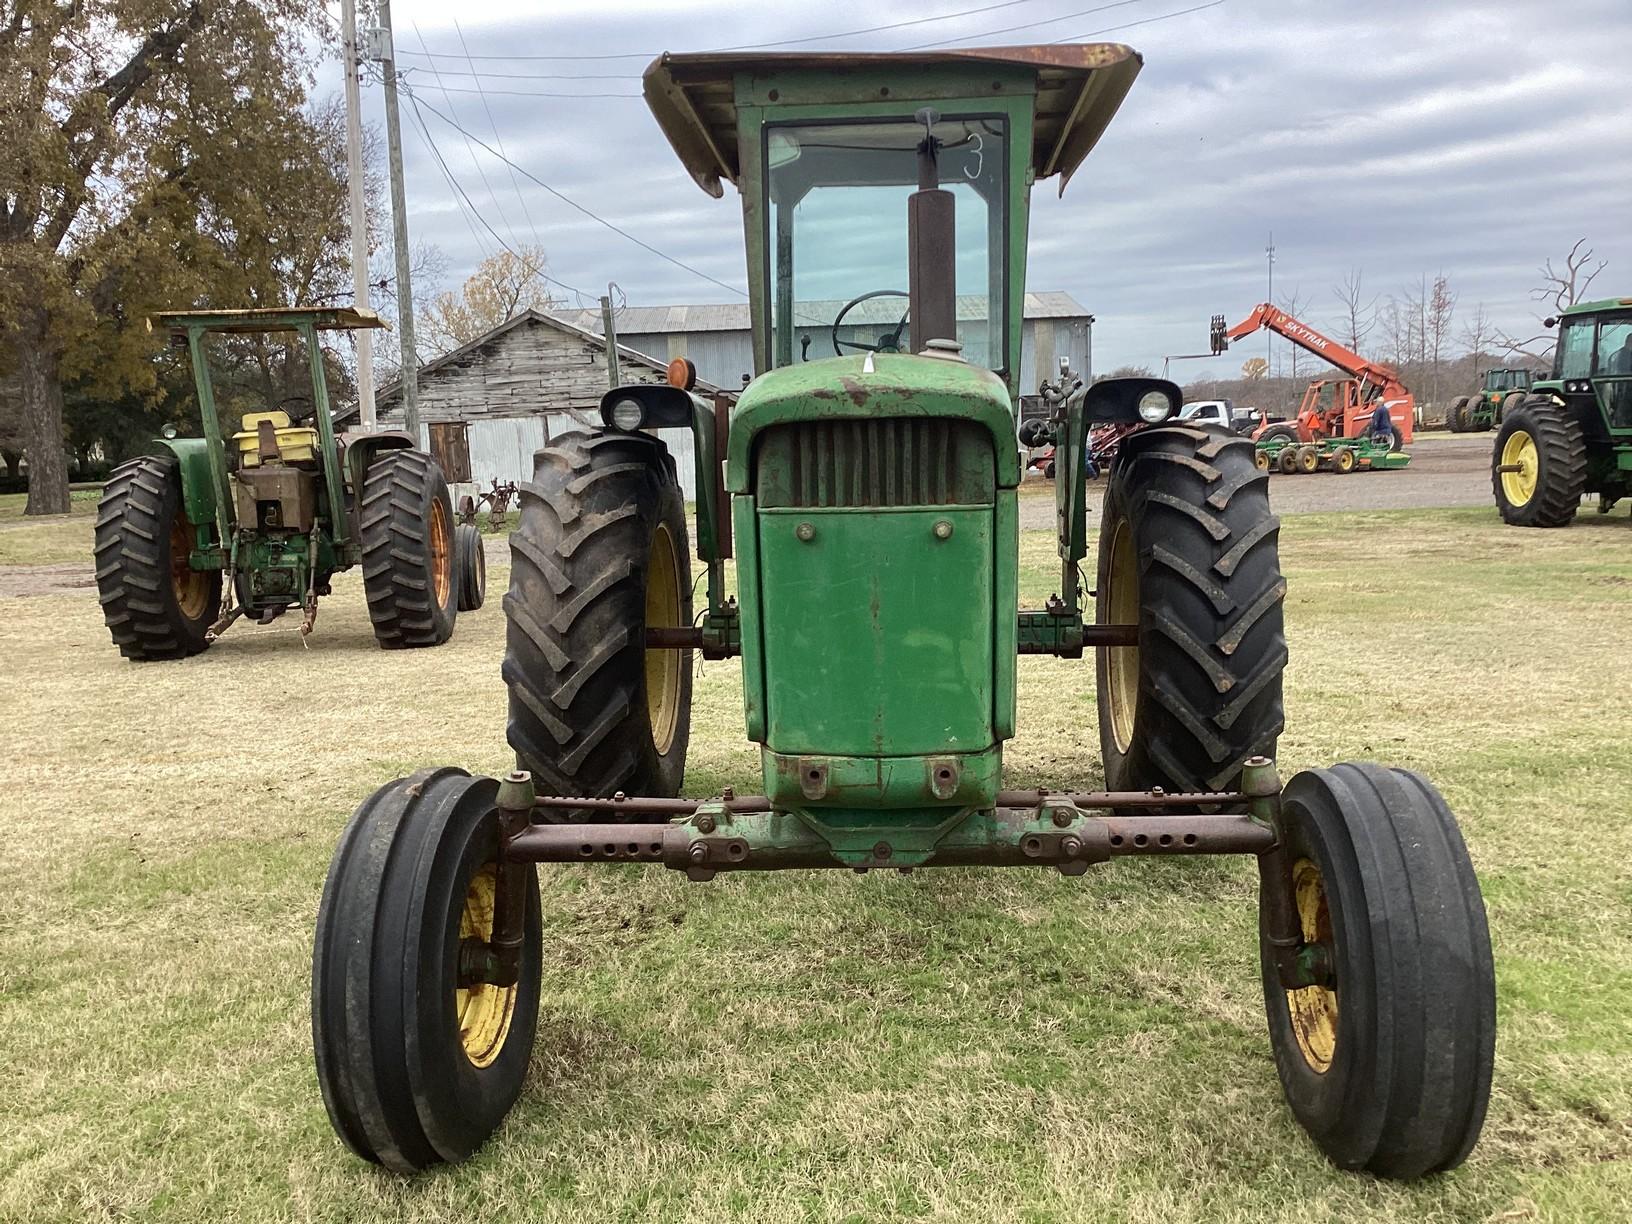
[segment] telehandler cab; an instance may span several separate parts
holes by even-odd
[[[374,637],[384,649],[439,645],[451,636],[457,611],[478,607],[485,576],[478,537],[457,535],[446,483],[436,462],[404,431],[335,432],[317,332],[384,327],[374,312],[348,308],[264,308],[168,312],[151,319],[190,354],[204,437],[155,439],[156,452],[117,466],[106,483],[98,510],[94,548],[100,601],[111,637],[125,657],[138,661],[185,658],[202,652],[241,615],[267,623],[294,607],[302,610],[301,635],[309,634],[333,573],[361,564]],[[296,332],[310,370],[311,394],[242,414],[238,432],[224,434],[209,369],[207,336]]]
[[[1061,588],[1041,609],[1018,607],[1017,405],[1028,194],[1033,180],[1073,175],[1117,109],[1142,63],[1126,46],[1095,44],[926,53],[664,55],[644,75],[650,109],[695,180],[715,196],[729,180],[742,192],[758,374],[734,403],[690,395],[682,362],[670,386],[619,387],[601,401],[603,428],[556,439],[523,489],[507,608],[508,734],[519,768],[501,780],[432,768],[386,785],[361,805],[337,845],[317,920],[312,1035],[330,1121],[356,1154],[402,1171],[469,1157],[517,1100],[532,1050],[548,952],[564,935],[541,910],[535,864],[654,864],[706,881],[723,873],[798,868],[1043,867],[1074,877],[1116,856],[1248,854],[1260,868],[1262,981],[1274,1058],[1294,1114],[1338,1165],[1406,1178],[1458,1165],[1481,1131],[1495,1037],[1493,972],[1481,894],[1451,812],[1421,776],[1368,763],[1306,770],[1282,787],[1272,757],[1282,725],[1283,592],[1266,483],[1248,439],[1172,422],[1181,400],[1173,383],[1145,377],[1077,386],[1052,409]],[[1005,789],[1001,746],[1014,734],[1019,655],[1094,656],[1106,790]],[[741,659],[747,735],[761,747],[762,791],[680,800],[691,715],[691,653]],[[1086,440],[1094,424],[1144,423],[1124,440],[1110,471],[1092,593],[1078,576],[1087,551]],[[704,606],[694,616],[687,523],[673,461],[650,427],[693,429]],[[832,303],[904,295],[900,321],[875,349],[845,353]],[[726,596],[725,560],[735,556],[737,598]]]

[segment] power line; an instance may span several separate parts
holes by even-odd
[[[542,268],[515,250],[497,232],[475,206],[447,165],[429,132],[419,111],[420,103],[411,90],[403,86],[403,92],[408,94],[412,110],[422,136],[448,181],[470,211],[499,245],[503,249],[520,261],[526,271],[539,277],[549,283],[557,284],[576,295],[580,301],[591,296],[582,290],[546,273]],[[485,250],[485,245],[478,240],[478,248]],[[425,108],[434,110],[427,103]]]
[[[506,166],[511,184],[536,247],[542,249],[542,244],[519,185],[514,167],[507,162]],[[487,101],[486,94],[482,92],[481,100],[495,139],[495,143],[502,156],[504,149],[503,142],[491,109]],[[454,23],[462,48],[467,50],[461,27],[455,18]],[[481,89],[480,79],[476,78],[477,89]]]
[[[916,44],[901,48],[899,50],[912,50],[934,48],[978,38],[982,38],[1034,28],[1133,4],[1147,2],[1147,0],[1114,0],[1114,2],[1083,10],[1033,22],[994,29],[933,42]]]
[[[1209,0],[1211,2],[1172,12],[1066,37],[1055,41],[1055,44],[1080,41],[1101,34],[1108,33],[1178,17],[1209,9],[1224,4],[1227,0]]]
[[[1003,0],[1001,2],[958,11],[886,24],[868,28],[752,44],[746,44],[708,49],[712,51],[757,50],[866,35],[958,18],[1038,2],[1038,0]],[[419,53],[406,52],[414,57],[527,61],[599,61],[655,58],[663,52],[548,55],[486,55],[462,56],[447,52],[430,52],[426,50]]]
[[[746,291],[719,279],[655,247],[602,217],[553,187],[523,167],[500,154],[478,138],[473,136],[429,103],[420,101],[413,90],[403,86],[416,108],[421,105],[428,111],[490,153],[511,165],[523,176],[580,213],[652,254],[698,277],[740,296],[747,296]]]

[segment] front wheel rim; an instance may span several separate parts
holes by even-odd
[[[681,690],[685,664],[685,651],[670,649],[646,649],[644,659],[647,708],[654,747],[659,755],[667,754],[672,747],[680,720]],[[645,606],[645,627],[681,628],[683,604],[679,550],[667,525],[659,522],[654,531],[648,567]]]
[[[1338,996],[1335,986],[1313,985],[1285,990],[1291,1028],[1300,1053],[1311,1070],[1323,1075],[1332,1065],[1337,1044]],[[1292,865],[1293,894],[1304,944],[1321,944],[1330,951],[1333,946],[1331,918],[1321,871],[1311,859],[1301,858]]]
[[[1539,478],[1539,451],[1532,436],[1524,429],[1516,429],[1508,437],[1502,448],[1501,463],[1504,468],[1515,469],[1501,471],[1502,491],[1510,505],[1519,506],[1527,505],[1534,497]]]
[[[503,1050],[509,1034],[519,992],[518,985],[505,987],[479,982],[455,989],[455,1008],[462,1051],[474,1067],[483,1068],[490,1066]],[[491,863],[478,870],[469,883],[460,916],[459,936],[461,945],[466,938],[489,943],[492,935],[496,889],[496,869]]]
[[[1136,645],[1111,647],[1106,650],[1106,695],[1113,743],[1119,753],[1127,753],[1134,739],[1138,696],[1139,649]],[[1111,542],[1107,573],[1109,623],[1124,625],[1139,623],[1139,584],[1130,523],[1124,518],[1118,523]]]

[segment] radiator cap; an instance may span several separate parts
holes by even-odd
[[[961,343],[955,340],[943,339],[932,339],[927,341],[924,348],[918,355],[945,360],[964,361]]]

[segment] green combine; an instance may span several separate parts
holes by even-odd
[[[1606,513],[1623,497],[1632,496],[1632,297],[1577,304],[1546,323],[1560,328],[1550,377],[1535,382],[1522,403],[1505,409],[1492,454],[1492,490],[1501,518],[1510,525],[1541,527],[1568,526],[1586,495],[1597,494],[1599,513]]]
[[[385,649],[438,645],[452,636],[457,610],[479,607],[485,578],[479,533],[454,523],[447,485],[437,463],[404,431],[335,432],[318,332],[384,327],[374,313],[346,307],[165,312],[152,319],[190,353],[204,437],[154,439],[156,451],[121,464],[109,477],[99,506],[94,545],[100,601],[111,638],[124,656],[137,661],[180,659],[199,654],[243,615],[267,625],[290,609],[302,610],[301,635],[309,635],[333,574],[361,564],[374,637]],[[311,393],[245,412],[230,435],[222,427],[208,360],[207,337],[295,333],[310,371]]]
[[[434,767],[385,785],[359,807],[337,845],[317,920],[311,1001],[318,1076],[333,1127],[357,1155],[403,1172],[469,1157],[519,1098],[547,989],[571,972],[570,931],[539,904],[538,864],[671,868],[698,882],[766,870],[1043,869],[1073,878],[1116,857],[1251,855],[1260,881],[1260,971],[1273,1056],[1292,1112],[1337,1165],[1405,1179],[1458,1165],[1480,1134],[1489,1090],[1495,1025],[1493,968],[1481,895],[1453,815],[1420,775],[1365,762],[1302,771],[1282,785],[1273,757],[1283,725],[1284,583],[1267,487],[1249,439],[1178,422],[1179,388],[1154,377],[1073,383],[1042,426],[1055,451],[1060,586],[1039,608],[1019,606],[1018,405],[1029,188],[1076,174],[1132,85],[1142,61],[1122,45],[1092,44],[925,53],[664,55],[646,71],[645,93],[660,126],[697,184],[717,197],[729,181],[742,195],[757,374],[736,400],[696,397],[684,384],[614,388],[601,402],[601,427],[555,439],[523,488],[507,609],[508,739],[518,768],[500,780]],[[1020,655],[1094,658],[1105,790],[1005,785],[1002,746],[1015,734]],[[683,798],[695,655],[741,659],[746,735],[759,746],[759,777],[711,796]],[[1087,437],[1101,423],[1135,425],[1110,468],[1091,591],[1088,586]],[[900,321],[867,345],[839,335],[849,302],[900,298]],[[655,428],[693,430],[697,536],[691,540],[676,469]],[[707,1060],[706,1033],[676,1053]]]

